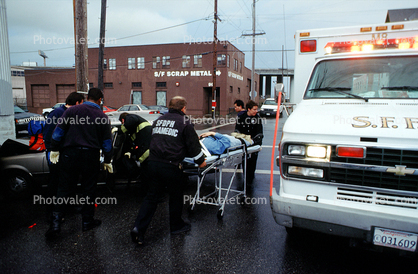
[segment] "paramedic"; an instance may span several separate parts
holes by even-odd
[[[186,182],[182,170],[182,160],[186,157],[190,157],[194,159],[195,163],[202,167],[206,166],[206,162],[200,146],[199,139],[193,125],[185,116],[187,103],[184,97],[176,96],[170,100],[169,107],[169,112],[154,121],[152,128],[152,136],[150,146],[150,153],[148,166],[151,178],[147,194],[141,206],[135,226],[131,232],[132,241],[138,244],[142,244],[144,240],[144,235],[149,224],[156,210],[159,198],[162,192],[167,188],[169,195],[169,208],[170,230],[173,235],[189,231],[192,227],[182,219],[183,199],[183,189]]]
[[[68,95],[64,104],[57,108],[52,111],[48,116],[46,120],[45,125],[43,132],[43,137],[46,149],[46,153],[47,161],[49,169],[49,176],[47,192],[48,197],[52,197],[57,195],[57,189],[59,178],[59,170],[60,166],[59,163],[53,165],[50,161],[50,151],[52,134],[58,122],[58,120],[63,114],[65,110],[72,106],[82,104],[84,100],[84,94],[73,92]],[[52,214],[52,210],[53,204],[47,209],[48,219]]]
[[[257,140],[256,145],[261,145],[263,136],[263,129],[262,120],[258,114],[258,104],[251,100],[246,104],[246,112],[238,116],[237,121],[235,128],[235,131],[246,135],[250,135],[253,140]],[[254,176],[258,156],[258,152],[251,154],[250,158],[247,161],[246,182],[247,186],[251,186]]]
[[[112,154],[111,128],[109,120],[106,114],[104,114],[99,105],[103,97],[102,91],[97,88],[91,88],[88,92],[87,101],[80,105],[71,107],[65,111],[60,120],[52,135],[50,160],[53,163],[61,162],[60,169],[60,173],[57,196],[59,198],[68,198],[75,183],[76,184],[81,174],[81,182],[83,201],[81,212],[82,218],[82,229],[84,232],[100,225],[101,221],[93,218],[95,208],[94,204],[98,177],[100,170],[100,148],[104,155],[104,169],[112,173],[113,168],[110,162]],[[61,218],[66,208],[65,204],[57,204],[54,209],[52,223],[50,228],[45,235],[48,237],[53,236],[60,232],[61,224]]]
[[[119,119],[122,124],[121,129],[122,133],[126,134],[128,138],[124,141],[124,156],[136,161],[139,161],[141,165],[141,170],[145,170],[141,174],[141,179],[143,174],[145,176],[149,173],[145,171],[148,161],[147,161],[149,154],[149,147],[151,139],[152,131],[152,126],[147,120],[140,116],[135,114],[128,114],[126,111],[119,116]]]
[[[238,117],[240,115],[244,113],[245,113],[244,103],[243,101],[238,99],[234,103],[235,113],[236,111]]]
[[[152,126],[147,120],[140,116],[135,114],[129,114],[125,112],[120,115],[119,119],[122,123],[121,130],[124,134],[127,134],[128,139],[124,141],[128,148],[129,151],[125,153],[124,157],[126,156],[129,158],[140,162],[140,174],[141,182],[149,187],[150,179],[150,175],[148,167],[149,149],[152,133]],[[136,227],[139,225],[140,217],[141,216],[138,212],[134,227]]]

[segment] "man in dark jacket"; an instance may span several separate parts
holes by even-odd
[[[189,231],[191,228],[190,224],[184,222],[181,216],[183,207],[183,190],[185,183],[185,178],[182,171],[182,161],[186,156],[194,159],[195,163],[202,167],[206,166],[206,162],[200,146],[199,139],[193,125],[185,116],[187,103],[184,97],[176,96],[171,99],[169,105],[169,112],[153,122],[152,131],[152,136],[150,146],[149,169],[151,180],[148,192],[141,206],[136,224],[131,233],[132,240],[138,244],[142,244],[144,240],[144,234],[156,210],[159,198],[166,187],[170,195],[169,202],[170,228],[171,234],[178,234]]]
[[[67,96],[65,103],[51,112],[46,119],[45,124],[43,131],[43,137],[46,149],[46,154],[49,170],[49,174],[48,189],[47,193],[48,197],[52,197],[57,195],[57,188],[59,179],[59,175],[60,163],[54,164],[50,163],[51,144],[52,134],[57,124],[59,119],[68,108],[77,105],[82,104],[84,100],[84,95],[76,92],[72,92]],[[52,214],[52,206],[49,206],[47,212],[48,216]]]
[[[95,207],[95,199],[98,176],[100,169],[100,149],[104,155],[104,168],[112,172],[112,166],[110,162],[112,154],[111,125],[107,115],[103,113],[99,105],[103,97],[102,90],[95,88],[91,88],[88,93],[87,101],[80,105],[71,107],[65,111],[58,123],[52,135],[50,160],[53,163],[61,162],[59,182],[57,195],[58,199],[64,200],[68,201],[75,183],[76,185],[81,175],[81,182],[83,198],[83,206],[81,210],[82,220],[82,230],[87,231],[101,224],[101,221],[93,218]],[[47,237],[56,235],[61,229],[61,220],[63,212],[66,208],[65,204],[56,204],[53,214],[53,220],[50,228],[46,234]]]
[[[246,105],[246,109],[247,111],[237,117],[237,122],[235,127],[235,131],[246,135],[250,135],[253,140],[255,145],[262,145],[263,131],[262,119],[258,114],[258,105],[254,101],[250,100]],[[258,155],[258,152],[251,154],[251,157],[247,159],[246,182],[248,187],[252,184],[254,177]]]

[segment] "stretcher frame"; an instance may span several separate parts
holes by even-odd
[[[184,172],[189,174],[198,175],[197,184],[197,189],[193,199],[191,200],[189,209],[193,210],[196,204],[205,204],[217,206],[220,206],[217,215],[218,219],[223,219],[226,204],[234,199],[242,201],[246,199],[246,182],[247,160],[252,154],[261,150],[261,145],[247,147],[243,144],[238,146],[228,148],[226,152],[220,155],[206,157],[207,166],[204,168],[197,168],[197,172],[193,169],[185,169]],[[201,196],[201,187],[207,174],[213,172],[215,175],[215,190],[205,196]],[[231,188],[235,179],[238,168],[242,163],[243,167],[243,190]],[[223,186],[223,168],[233,168],[233,173],[227,186]],[[213,199],[207,199],[211,197],[216,197]]]

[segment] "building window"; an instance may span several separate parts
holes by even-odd
[[[234,59],[234,70],[237,71],[238,71],[238,60],[236,59]]]
[[[194,55],[194,67],[202,67],[202,55],[200,54],[198,55]]]
[[[109,70],[116,70],[116,59],[112,58],[114,59],[109,59]]]
[[[156,69],[160,68],[160,58],[161,57],[157,56],[152,58],[153,60],[153,68]]]
[[[224,54],[218,54],[217,59],[217,65],[220,66],[225,66],[226,64],[226,55]]]
[[[190,62],[191,56],[187,55],[183,55],[182,60],[182,67],[185,68],[189,68],[190,66]]]
[[[142,88],[142,82],[132,82],[132,88]]]
[[[242,73],[242,62],[240,62],[240,68],[239,72]]]
[[[145,62],[144,57],[138,57],[137,60],[137,65],[138,67],[136,68],[141,69],[145,69]]]
[[[11,77],[12,76],[24,77],[25,76],[24,71],[12,71]]]
[[[163,56],[162,59],[162,68],[170,68],[170,56]]]
[[[230,65],[230,55],[227,55],[227,66],[229,69]]]
[[[104,59],[103,62],[103,69],[106,70],[107,68],[107,59]]]
[[[90,89],[94,87],[93,83],[89,83],[89,89]]]
[[[156,104],[159,105],[166,106],[166,91],[157,91],[156,94]]]
[[[233,86],[230,86],[230,93],[233,93]]]
[[[113,88],[113,83],[111,82],[109,83],[104,83],[104,88]]]
[[[238,86],[238,94],[240,94],[240,88]]]
[[[140,91],[132,91],[132,104],[142,104],[142,92]]]
[[[135,58],[128,58],[128,69],[135,69]]]
[[[156,88],[166,88],[166,82],[156,82]]]

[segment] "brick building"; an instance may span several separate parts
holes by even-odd
[[[104,48],[104,83],[105,105],[117,107],[130,103],[135,103],[149,105],[166,105],[173,96],[180,95],[185,97],[188,101],[188,114],[199,116],[211,113],[213,77],[213,47],[212,43],[168,44],[113,47]],[[220,42],[217,47],[217,76],[216,80],[217,90],[217,114],[226,115],[237,98],[248,102],[251,83],[251,71],[244,66],[245,60],[245,54],[228,42]],[[75,91],[75,68],[52,68],[38,67],[25,71],[27,100],[28,109],[33,112],[41,113],[42,109],[53,105],[58,102],[64,102],[66,97],[70,92]],[[89,48],[88,53],[89,79],[90,87],[98,86],[98,48]],[[256,87],[258,82],[258,75],[256,75]]]

